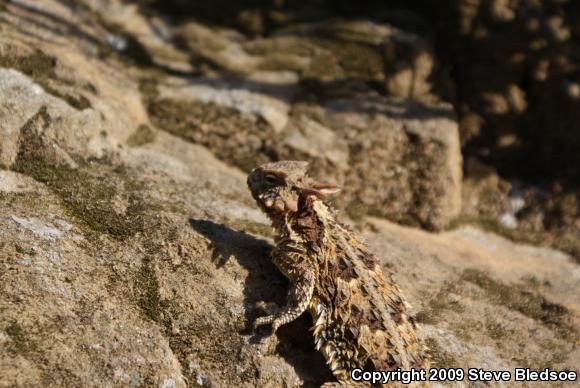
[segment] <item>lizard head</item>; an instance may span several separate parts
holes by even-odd
[[[267,215],[274,216],[288,212],[296,212],[298,209],[298,200],[300,195],[304,193],[313,194],[323,199],[324,195],[337,191],[336,186],[332,184],[315,181],[307,175],[308,162],[300,161],[278,161],[280,162],[267,163],[255,168],[248,176],[247,183],[252,195],[258,204]]]

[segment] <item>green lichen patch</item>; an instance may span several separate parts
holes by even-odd
[[[17,171],[30,174],[37,180],[46,184],[60,199],[68,211],[94,232],[105,233],[114,238],[123,240],[144,229],[142,216],[145,209],[138,196],[135,192],[137,188],[132,181],[122,176],[118,176],[113,179],[99,175],[83,169],[73,169],[65,166],[61,166],[53,168],[44,166],[36,166],[28,171],[29,165],[20,164],[15,167]],[[124,184],[130,186],[127,195],[128,205],[125,211],[121,213],[114,210],[111,203],[118,194],[118,184]]]
[[[530,227],[519,225],[515,228],[507,228],[500,223],[497,218],[491,215],[472,216],[462,215],[452,220],[449,226],[450,230],[456,229],[464,225],[475,225],[487,231],[497,234],[517,243],[522,243],[537,246],[549,246],[562,251],[571,255],[576,261],[580,263],[580,241],[573,232],[568,234],[565,231],[556,229],[557,231],[535,230]]]
[[[348,78],[377,79],[382,76],[384,67],[382,59],[376,50],[368,46],[359,44],[338,42],[329,40],[317,40],[316,43],[330,52],[334,54],[334,58],[325,58],[321,57],[316,60],[314,60],[310,69],[313,75],[324,75],[324,66],[335,63],[341,69],[342,77]]]
[[[21,145],[13,169],[47,185],[49,189],[59,197],[63,206],[85,227],[89,235],[105,233],[116,239],[123,240],[144,229],[144,215],[146,208],[139,194],[142,185],[123,170],[103,163],[89,163],[79,158],[78,162],[79,166],[75,168],[57,159],[50,153],[51,145],[36,132],[37,125],[46,128],[50,123],[51,119],[45,108],[41,108],[38,113],[27,122],[21,130]],[[116,203],[124,203],[124,209],[119,209]]]
[[[260,67],[265,70],[286,70],[298,72],[304,79],[327,80],[350,79],[361,79],[365,80],[378,79],[382,77],[384,64],[381,57],[376,49],[367,45],[350,42],[343,42],[319,37],[298,36],[279,39],[265,40],[248,44],[243,48],[252,55],[264,56]]]
[[[134,133],[130,135],[126,142],[129,147],[139,147],[154,141],[156,137],[156,133],[149,125],[140,124]]]
[[[43,195],[37,192],[0,192],[0,203],[8,208],[23,207],[27,209],[36,209],[37,211],[46,207],[46,198],[43,197]]]
[[[543,235],[541,233],[525,230],[519,228],[511,229],[504,226],[495,218],[483,216],[478,217],[466,216],[460,216],[451,221],[449,228],[451,230],[456,229],[463,225],[476,225],[487,231],[492,232],[507,238],[515,242],[524,243],[534,245],[543,245],[544,239]]]
[[[72,372],[67,368],[60,365],[48,359],[47,354],[43,353],[44,344],[38,343],[31,338],[30,329],[25,327],[16,321],[12,321],[8,327],[4,330],[10,339],[7,348],[8,351],[25,357],[33,362],[40,370],[42,386],[62,386],[64,385],[77,386],[82,386],[80,379]]]
[[[163,266],[167,265],[167,246],[180,240],[177,228],[170,228],[161,234],[143,241],[144,255],[139,269],[134,278],[132,301],[134,300],[144,316],[158,324],[164,332],[170,347],[182,366],[186,378],[195,381],[197,372],[189,367],[193,356],[203,364],[226,371],[230,370],[229,365],[240,364],[239,351],[244,346],[243,339],[238,333],[243,323],[235,318],[216,321],[207,315],[203,307],[196,306],[184,311],[185,306],[190,302],[179,302],[180,293],[177,293],[175,299],[163,299],[160,293],[161,287],[166,286]],[[218,295],[214,306],[219,312],[219,316],[232,316],[231,312],[226,306],[229,302],[226,295]],[[188,277],[195,276],[205,279],[211,274],[195,267],[200,263],[192,263],[193,267],[181,268],[180,271],[187,271]],[[228,376],[228,381],[252,381],[255,377],[255,367],[241,374]],[[196,318],[192,320],[190,314],[195,314]]]
[[[56,73],[57,61],[55,57],[48,55],[38,50],[28,55],[18,56],[0,55],[0,67],[13,68],[27,75],[40,85],[48,93],[65,101],[71,106],[79,110],[83,110],[91,107],[90,101],[85,97],[81,95],[75,95],[61,91],[57,87],[58,78]],[[67,82],[61,80],[62,84]]]
[[[368,214],[368,210],[366,206],[362,204],[356,199],[346,204],[345,211],[347,215],[354,223],[358,224],[362,222]]]
[[[28,245],[24,243],[18,243],[18,242],[13,245],[17,253],[33,256],[36,255],[37,251],[33,245]]]
[[[146,256],[143,260],[141,268],[137,276],[137,283],[139,295],[138,296],[138,304],[141,309],[148,318],[156,322],[160,322],[161,312],[159,288],[159,284],[153,264],[154,262],[152,256]]]
[[[29,76],[37,82],[42,85],[46,83],[51,79],[57,78],[55,71],[57,63],[57,59],[54,57],[46,54],[39,50],[38,50],[27,56],[18,56],[0,55],[0,67],[13,68]]]
[[[493,279],[483,272],[473,269],[467,269],[462,274],[461,279],[476,285],[484,291],[486,296],[492,303],[505,306],[511,310],[518,311],[524,315],[536,320],[553,329],[566,338],[576,338],[578,334],[571,323],[570,313],[566,307],[560,305],[549,301],[543,296],[521,285],[506,285]]]
[[[453,283],[454,284],[449,284],[442,288],[430,301],[427,308],[423,311],[419,312],[416,317],[417,321],[421,323],[431,324],[435,324],[440,321],[441,315],[446,311],[450,311],[460,313],[465,310],[464,306],[455,298],[451,298],[451,294],[456,293],[457,284]]]
[[[228,323],[218,322],[209,322],[207,318],[199,317],[199,322],[181,329],[179,334],[170,336],[169,343],[171,348],[183,365],[187,366],[183,371],[189,371],[190,375],[185,377],[191,378],[195,382],[195,373],[189,368],[188,361],[192,352],[202,365],[208,365],[213,369],[222,370],[229,375],[226,380],[233,383],[255,382],[257,370],[253,363],[248,362],[240,351],[244,346],[243,337],[239,335],[240,327],[240,322],[232,321]],[[242,371],[241,373],[231,374],[231,365],[238,365]],[[220,341],[214,341],[217,337]]]
[[[485,326],[488,336],[496,341],[497,344],[501,346],[503,339],[511,335],[513,331],[505,328],[501,323],[489,317],[485,320]]]
[[[267,237],[274,237],[274,233],[272,227],[265,224],[247,220],[227,220],[223,223],[235,230],[262,236]]]
[[[140,78],[138,83],[139,85],[139,91],[141,92],[144,102],[146,105],[151,102],[158,98],[159,94],[158,87],[161,77],[161,75],[156,72],[150,72],[151,74]]]
[[[10,337],[11,341],[9,348],[13,353],[25,355],[37,351],[37,346],[35,342],[30,339],[23,328],[18,322],[14,321],[5,329],[6,334]]]
[[[426,338],[425,342],[427,346],[429,355],[432,363],[431,367],[444,368],[454,368],[461,367],[454,356],[448,352],[444,351],[434,338]]]
[[[267,162],[275,158],[275,152],[272,145],[273,130],[265,121],[256,116],[240,112],[235,109],[211,103],[165,99],[153,99],[147,105],[149,115],[156,127],[195,143],[201,144],[212,150],[216,156],[245,170],[249,171],[257,165]]]
[[[64,100],[71,106],[77,109],[78,110],[82,110],[87,109],[92,107],[92,106],[89,100],[85,97],[81,95],[77,96],[75,96],[71,94],[61,94],[57,96]],[[55,95],[55,91],[53,90],[48,92],[52,93],[51,94]]]
[[[553,244],[554,248],[558,249],[571,255],[579,265],[580,263],[580,238],[573,236],[559,235],[555,237]]]

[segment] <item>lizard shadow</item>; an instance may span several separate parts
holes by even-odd
[[[245,336],[250,336],[250,343],[256,344],[264,341],[271,332],[269,328],[263,326],[257,330],[252,329],[252,323],[257,316],[262,314],[253,307],[260,301],[274,302],[280,306],[284,305],[288,286],[288,282],[270,261],[269,256],[273,246],[270,241],[256,237],[245,232],[232,229],[224,225],[207,220],[189,218],[189,224],[194,230],[209,239],[213,249],[212,260],[218,268],[224,267],[228,261],[233,259],[246,270],[248,274],[245,280],[243,294],[246,326],[239,334]],[[318,386],[334,379],[321,353],[315,350],[313,338],[310,329],[312,322],[310,315],[306,313],[298,319],[279,328],[276,335],[280,339],[275,352],[286,360],[303,380],[305,386]]]

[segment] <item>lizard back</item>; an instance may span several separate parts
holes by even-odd
[[[289,220],[289,228],[302,239],[308,256],[313,258],[318,269],[316,285],[309,309],[315,323],[314,330],[316,347],[322,351],[335,375],[341,380],[346,380],[350,371],[356,367],[367,371],[387,371],[399,368],[428,368],[428,363],[425,354],[425,347],[416,333],[418,329],[412,317],[408,315],[406,303],[399,288],[392,278],[392,273],[383,273],[375,257],[351,229],[337,220],[334,211],[325,203],[313,195],[302,199],[298,211]]]
[[[269,315],[256,318],[254,326],[271,324],[273,334],[278,327],[294,320],[307,310],[311,313],[314,323],[313,329],[316,348],[321,351],[333,373],[341,384],[354,385],[349,373],[354,369],[371,372],[428,368],[428,363],[417,326],[408,312],[408,307],[390,272],[383,273],[374,255],[370,253],[356,233],[338,220],[334,211],[323,199],[326,195],[338,192],[335,185],[309,177],[307,173],[308,163],[297,161],[281,161],[258,166],[248,175],[248,186],[257,203],[271,221],[278,234],[271,260],[290,281],[285,307],[263,306]],[[396,382],[390,386],[400,386]]]

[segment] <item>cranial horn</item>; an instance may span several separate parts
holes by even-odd
[[[322,181],[314,181],[310,184],[310,188],[311,188],[317,191],[324,196],[333,194],[337,193],[341,190],[340,189],[336,184],[332,182]]]

